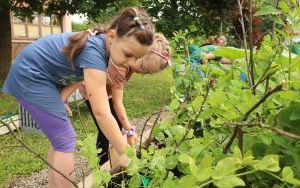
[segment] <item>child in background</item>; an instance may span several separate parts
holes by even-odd
[[[53,167],[66,176],[64,177],[50,168],[48,172],[48,188],[69,188],[73,187],[72,181],[74,174],[74,154],[76,143],[76,135],[64,106],[64,101],[61,100],[60,91],[68,91],[65,93],[71,93],[84,82],[88,98],[97,123],[104,134],[117,151],[119,155],[119,164],[122,166],[127,166],[129,162],[125,152],[126,144],[119,129],[116,121],[110,110],[109,105],[106,88],[106,71],[109,58],[113,59],[116,65],[128,64],[132,64],[138,59],[144,56],[148,51],[153,42],[154,32],[154,28],[148,16],[143,10],[134,7],[130,7],[123,10],[113,21],[107,28],[84,31],[77,33],[65,33],[47,36],[36,41],[30,44],[19,54],[11,68],[3,87],[3,91],[14,96],[29,113],[51,142],[47,160]]]
[[[192,63],[201,64],[207,64],[210,60],[214,60],[218,61],[223,64],[228,64],[230,63],[229,59],[223,58],[219,56],[216,56],[216,55],[212,53],[221,46],[225,46],[226,44],[226,39],[224,36],[221,36],[217,37],[211,37],[208,41],[208,43],[204,45],[199,47],[196,45],[191,45],[188,47],[190,55],[190,60]]]

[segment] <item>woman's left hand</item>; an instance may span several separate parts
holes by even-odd
[[[136,144],[138,136],[137,138],[137,134],[136,134],[132,136],[127,136],[127,140],[128,144],[132,146]]]

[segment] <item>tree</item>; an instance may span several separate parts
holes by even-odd
[[[233,12],[237,8],[235,0],[217,0],[213,1],[205,0],[185,0],[181,1],[173,0],[168,1],[152,0],[145,0],[144,7],[147,8],[148,12],[155,18],[156,22],[157,29],[162,32],[168,36],[172,36],[172,33],[180,29],[190,29],[192,34],[199,35],[206,35],[206,36],[219,34],[221,25],[222,24],[224,28],[229,25],[231,25],[231,21],[234,15]]]
[[[8,1],[0,1],[0,20],[1,24],[0,31],[0,76],[0,80],[4,80],[6,77],[11,64],[12,59],[11,54],[12,49],[11,42],[11,34],[10,15],[10,11],[14,12],[16,16],[21,17],[30,17],[34,12],[41,13],[48,15],[54,14],[59,15],[64,15],[67,13],[73,14],[78,13],[86,13],[91,16],[96,10],[99,11],[99,7],[105,8],[106,5],[112,1],[106,0],[72,0],[49,0],[45,1],[35,0],[10,0]]]

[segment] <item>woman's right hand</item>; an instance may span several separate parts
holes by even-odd
[[[126,154],[121,154],[123,155],[119,155],[119,166],[122,167],[126,167],[130,164],[130,160]]]
[[[87,99],[87,95],[84,83],[82,83],[79,88],[79,91],[81,95],[84,99]]]

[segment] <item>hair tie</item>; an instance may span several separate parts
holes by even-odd
[[[143,30],[145,29],[144,25],[140,22],[139,23],[140,17],[138,16],[134,16],[133,21],[135,21],[138,26],[139,24],[140,29]]]
[[[90,36],[96,36],[97,32],[98,31],[93,31],[90,29],[86,30],[89,32]]]

